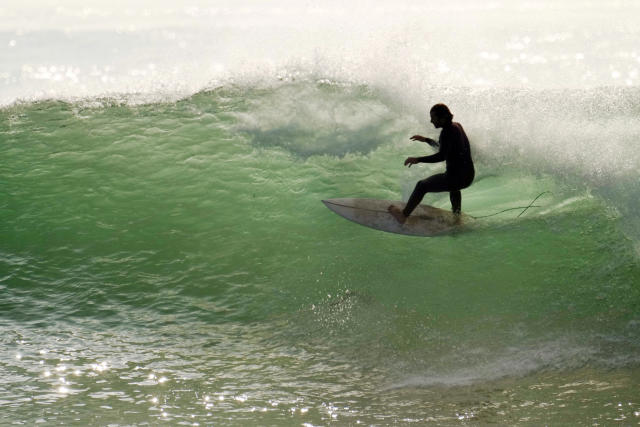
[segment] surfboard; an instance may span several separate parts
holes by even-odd
[[[400,224],[387,210],[388,206],[392,204],[404,209],[405,203],[398,201],[359,198],[335,198],[322,201],[326,207],[344,218],[370,228],[392,233],[424,237],[441,235],[453,232],[460,229],[471,222],[472,218],[463,213],[459,218],[449,211],[427,205],[419,205],[412,213],[404,224]]]

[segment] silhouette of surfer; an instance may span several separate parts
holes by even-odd
[[[448,107],[444,104],[436,104],[430,109],[431,122],[435,128],[443,128],[438,141],[419,135],[414,135],[409,139],[427,143],[435,148],[439,148],[439,152],[433,155],[421,157],[408,157],[403,164],[410,166],[419,163],[433,163],[446,161],[446,173],[436,174],[417,183],[404,209],[394,205],[389,205],[388,210],[400,223],[404,223],[412,212],[422,200],[425,194],[429,192],[449,192],[453,213],[459,216],[461,212],[461,190],[471,185],[475,176],[475,172],[468,139],[461,125],[452,121],[453,117]]]

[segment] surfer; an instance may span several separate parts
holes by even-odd
[[[421,157],[408,157],[404,162],[405,167],[420,163],[433,163],[446,161],[446,169],[445,173],[436,174],[417,183],[404,209],[394,205],[389,205],[388,210],[400,223],[404,223],[411,213],[422,200],[425,194],[429,192],[449,192],[453,213],[459,216],[461,212],[461,194],[460,190],[470,186],[475,176],[475,172],[468,139],[461,125],[452,121],[453,116],[446,104],[435,104],[430,111],[431,123],[437,128],[443,128],[438,141],[419,135],[411,136],[411,140],[424,142],[434,147],[439,148],[439,152],[433,155]]]

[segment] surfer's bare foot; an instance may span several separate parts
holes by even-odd
[[[390,205],[387,210],[400,224],[404,224],[407,218],[404,214],[402,210],[398,207],[394,205]]]
[[[459,225],[462,223],[461,212],[459,211],[453,211],[453,224],[455,225]]]

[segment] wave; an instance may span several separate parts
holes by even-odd
[[[457,422],[466,419],[509,424],[514,420],[585,419],[584,402],[591,402],[591,419],[631,417],[637,392],[629,380],[640,368],[640,201],[638,181],[640,120],[636,3],[552,2],[455,0],[446,4],[403,2],[329,2],[311,6],[287,0],[260,6],[249,0],[193,1],[186,9],[164,0],[147,0],[123,7],[118,1],[72,0],[56,9],[15,2],[0,8],[0,64],[0,149],[4,155],[0,171],[0,320],[9,398],[4,399],[12,419],[32,420],[34,403],[54,404],[35,421],[81,419],[84,415],[117,418],[122,412],[168,420],[229,420],[231,413],[273,421],[297,418],[318,424],[338,419],[377,424],[380,420]],[[443,164],[402,167],[406,156],[431,154],[431,148],[407,139],[415,133],[437,138],[426,114],[435,102],[447,103],[470,137],[477,171],[475,183],[463,191],[463,211],[478,218],[469,232],[432,238],[408,238],[369,229],[338,218],[320,200],[336,197],[407,199],[416,181],[444,169]],[[423,203],[448,209],[448,194],[428,194]]]
[[[469,134],[478,168],[477,181],[463,194],[463,209],[477,216],[528,204],[538,193],[552,191],[519,220],[516,212],[490,218],[479,230],[454,237],[408,240],[359,227],[334,216],[321,205],[320,199],[343,196],[395,199],[407,196],[416,180],[441,168],[441,164],[409,169],[401,167],[404,157],[427,149],[407,140],[415,133],[437,136],[426,124],[425,110],[410,106],[388,89],[348,82],[299,78],[260,84],[223,86],[174,101],[133,105],[110,98],[69,103],[54,101],[17,104],[3,108],[2,147],[8,158],[2,173],[8,189],[3,215],[2,267],[6,283],[6,314],[38,326],[56,307],[65,306],[60,319],[88,318],[98,323],[146,325],[151,318],[161,322],[284,322],[282,342],[294,338],[351,357],[366,366],[398,367],[396,387],[465,384],[550,370],[637,365],[637,322],[638,236],[632,213],[637,204],[634,167],[640,158],[632,143],[638,122],[636,89],[557,91],[433,89],[422,94],[425,100],[447,102]],[[595,145],[599,129],[608,130],[607,151]],[[427,203],[447,207],[447,195],[429,195]]]
[[[623,217],[626,233],[636,242],[640,236],[640,223],[633,214],[639,207],[640,189],[637,185],[637,171],[640,166],[640,152],[634,144],[640,131],[639,88],[612,88],[548,90],[455,88],[432,87],[420,94],[422,106],[408,105],[401,96],[385,88],[300,75],[296,78],[268,82],[228,85],[206,90],[180,99],[152,99],[122,94],[101,98],[83,98],[67,104],[77,117],[82,117],[83,112],[103,108],[111,109],[137,105],[170,110],[174,104],[180,107],[225,114],[228,118],[221,126],[248,139],[254,147],[268,149],[278,148],[301,159],[317,156],[369,155],[378,149],[395,151],[400,156],[421,149],[406,142],[407,135],[421,132],[437,138],[437,131],[427,123],[426,114],[429,104],[446,102],[454,112],[454,118],[463,124],[472,141],[474,156],[482,170],[481,177],[521,170],[531,176],[548,175],[563,182],[562,186],[577,193],[588,192],[604,200]],[[46,108],[61,109],[54,101],[27,102],[2,109],[9,129],[18,125],[22,112]],[[403,187],[404,197],[411,189]],[[180,119],[169,118],[180,126]]]

